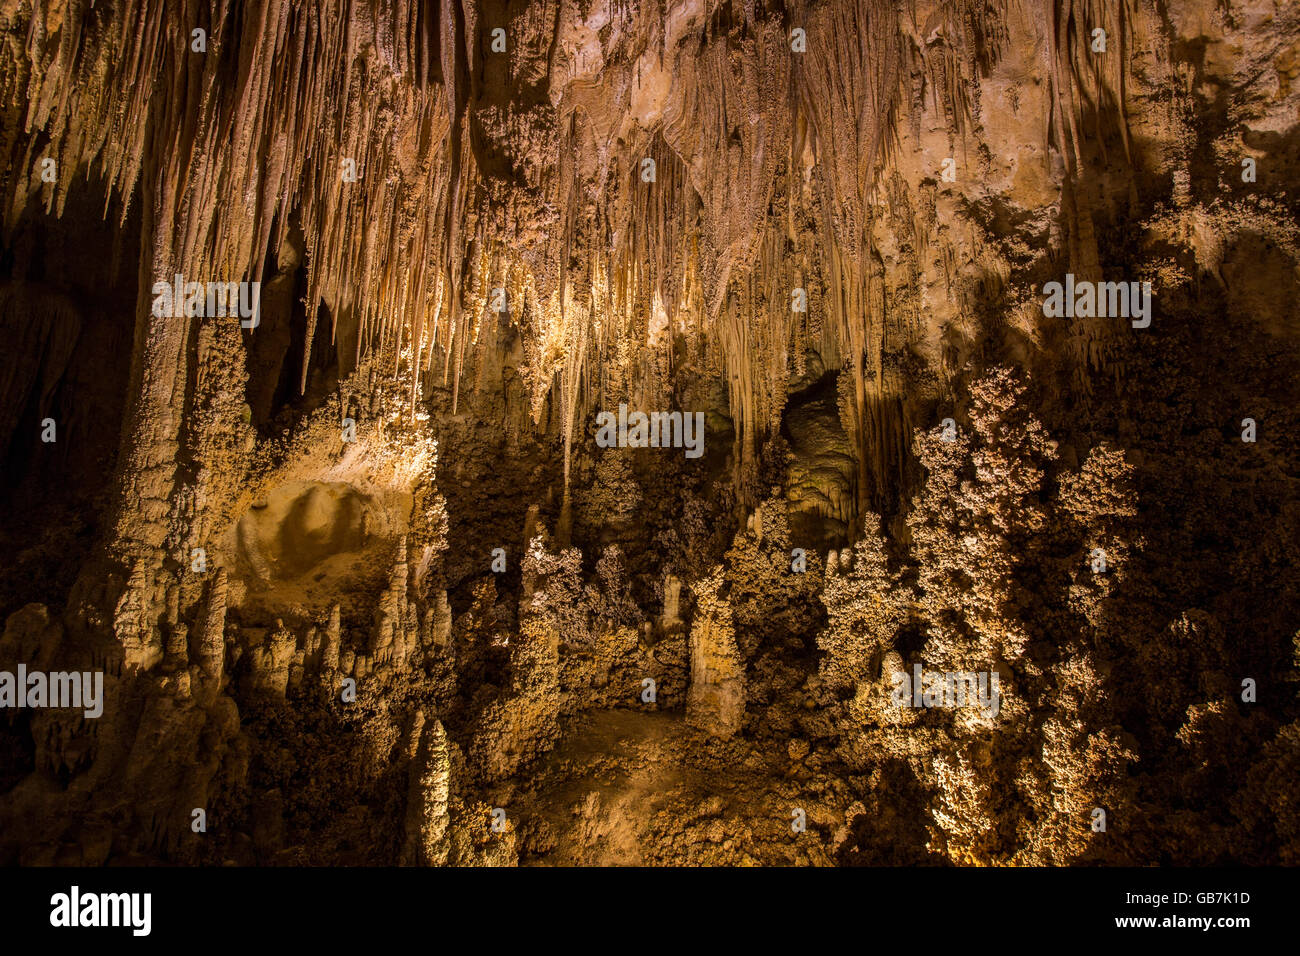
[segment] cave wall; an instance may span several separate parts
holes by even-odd
[[[718,825],[750,858],[768,862],[1225,860],[1244,826],[1273,859],[1292,859],[1297,831],[1260,809],[1294,757],[1294,701],[1243,712],[1230,687],[1249,674],[1281,697],[1294,668],[1294,433],[1297,137],[1300,14],[1283,2],[763,3],[347,3],[327,11],[304,1],[15,3],[0,9],[0,193],[6,200],[0,299],[5,487],[4,658],[103,666],[110,681],[102,723],[44,712],[10,725],[0,858],[52,861],[509,862],[559,852],[578,862],[603,825],[644,858],[626,827],[680,827],[659,860],[709,859]],[[550,813],[570,783],[546,755],[566,752],[566,731],[610,708],[689,718],[709,760],[742,767],[775,808],[732,793],[730,809],[669,825],[630,781],[617,806],[586,805],[575,822]],[[880,706],[894,656],[1003,674],[1014,731],[891,713]],[[704,414],[705,455],[598,448],[596,415],[620,406]],[[1046,316],[1043,289],[1064,277],[1151,282],[1154,322]],[[154,314],[156,281],[260,282],[260,321]],[[1208,796],[1229,734],[1247,741],[1260,778],[1197,816],[1178,791]],[[1098,801],[1126,822],[1122,849],[1077,828]],[[811,810],[817,849],[785,847],[791,801]],[[1094,546],[1111,554],[1112,579],[1079,578]],[[210,808],[214,839],[189,829],[193,808]],[[898,848],[869,833],[867,818],[891,821]],[[1264,437],[1245,446],[1237,422],[1250,416]],[[509,802],[505,831],[483,823]]]

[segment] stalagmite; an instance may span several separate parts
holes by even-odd
[[[224,669],[226,648],[225,635],[228,589],[228,578],[225,568],[218,568],[214,573],[209,585],[202,630],[200,634],[198,660],[205,678],[216,687],[220,685]]]
[[[690,684],[686,702],[686,717],[689,722],[714,736],[728,739],[741,729],[745,710],[745,688],[744,669],[736,647],[731,605],[719,593],[722,586],[722,568],[716,568],[711,574],[693,586],[697,608],[689,639],[690,655]]]
[[[450,645],[452,625],[452,614],[445,589],[440,589],[435,596],[435,604],[430,610],[432,617],[432,641],[436,648],[443,649]]]
[[[347,670],[342,664],[341,655],[341,609],[337,603],[331,606],[325,632],[325,638],[321,658],[321,675],[323,681],[332,684],[335,675],[340,669]]]
[[[408,645],[408,602],[409,569],[406,559],[407,541],[404,537],[399,539],[397,551],[389,575],[389,584],[380,599],[371,646],[371,654],[381,661],[391,657],[399,665],[411,649]]]
[[[450,847],[448,838],[451,771],[447,737],[441,721],[435,720],[427,726],[422,713],[417,713],[418,723],[423,729],[417,732],[419,741],[418,750],[412,762],[406,821],[406,842],[403,852],[404,861],[413,865],[440,866],[446,863]]]

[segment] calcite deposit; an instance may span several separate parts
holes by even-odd
[[[60,699],[0,701],[0,863],[30,865],[1003,865],[1300,863],[1300,327],[1300,7],[1288,0],[193,0],[0,0],[0,672],[104,675],[100,716]],[[999,695],[994,708],[955,693],[966,677]]]

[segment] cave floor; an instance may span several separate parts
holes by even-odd
[[[808,800],[801,777],[784,753],[769,744],[709,738],[687,724],[680,713],[609,710],[588,715],[569,731],[561,745],[539,763],[527,789],[510,793],[512,814],[519,822],[523,865],[701,865],[830,864],[825,837],[810,821],[818,815],[808,808],[808,831],[796,834],[791,828],[792,810]]]

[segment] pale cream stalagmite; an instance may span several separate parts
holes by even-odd
[[[697,607],[689,638],[690,660],[690,683],[687,696],[686,715],[688,722],[717,737],[729,738],[739,731],[743,722],[745,707],[745,689],[744,666],[737,649],[731,605],[719,592],[723,584],[723,571],[719,566],[708,576],[694,585]]]
[[[447,862],[449,851],[451,764],[447,735],[440,720],[426,722],[423,711],[415,711],[411,734],[416,747],[411,764],[406,821],[406,840],[403,852],[403,864],[408,865],[440,866]]]

